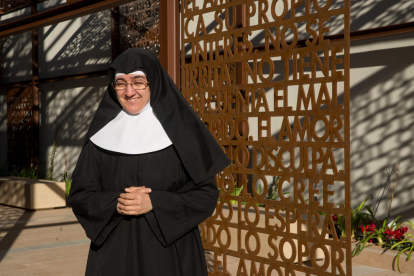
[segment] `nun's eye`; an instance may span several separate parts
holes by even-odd
[[[115,84],[115,89],[118,90],[125,90],[127,86],[127,83],[123,81],[116,81]]]
[[[136,82],[132,82],[132,88],[137,90],[144,89],[147,87],[147,84],[142,82],[138,82],[138,81]]]
[[[127,85],[130,84],[133,89],[136,90],[142,90],[146,88],[149,84],[148,82],[144,83],[145,82],[135,81],[131,83],[128,83],[124,81],[116,81],[114,85],[115,90],[118,91],[125,90],[127,89]]]

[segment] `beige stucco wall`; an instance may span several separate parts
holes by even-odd
[[[41,95],[40,138],[40,164],[42,168],[49,168],[53,142],[57,129],[56,152],[54,160],[54,171],[53,176],[56,177],[64,173],[65,161],[65,154],[67,158],[67,170],[71,173],[75,166],[86,134],[95,112],[100,102],[107,85],[107,81],[105,77],[95,78],[72,81],[68,81],[45,84],[40,86]]]

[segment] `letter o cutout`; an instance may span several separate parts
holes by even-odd
[[[261,59],[258,66],[258,73],[259,77],[262,82],[269,82],[273,79],[274,73],[274,65],[273,60],[269,57],[266,56]],[[269,65],[269,74],[267,78],[266,79],[263,75],[263,66],[266,61]]]
[[[311,248],[310,253],[311,262],[313,266],[319,268],[323,270],[326,270],[328,267],[330,263],[330,255],[328,249],[325,247],[327,246],[321,245],[313,244]],[[316,251],[318,248],[322,249],[322,250],[324,254],[324,262],[322,266],[318,265],[316,261]]]
[[[271,12],[272,16],[275,21],[284,19],[286,16],[288,12],[288,2],[287,0],[283,0],[283,5],[284,5],[282,14],[279,17],[276,13],[276,5],[279,0],[273,0],[271,6]]]
[[[311,135],[313,139],[317,142],[321,142],[326,141],[326,140],[329,136],[329,124],[328,120],[325,116],[317,115],[312,119],[311,126]],[[324,134],[320,137],[317,135],[315,130],[316,124],[320,119],[324,124]]]
[[[255,226],[258,224],[260,218],[260,214],[258,206],[254,203],[250,201],[249,200],[245,206],[244,212],[245,220],[246,221],[248,225]],[[254,221],[251,221],[249,218],[249,211],[250,207],[254,207],[253,208],[255,212],[255,217]]]
[[[260,199],[264,199],[266,197],[268,189],[268,185],[267,180],[263,175],[254,175],[252,183],[252,191],[255,197]],[[263,183],[263,190],[261,194],[260,195],[257,191],[257,182],[260,178],[261,179]]]
[[[248,165],[250,159],[249,156],[249,151],[247,147],[246,146],[238,145],[235,150],[234,155],[234,160],[237,167],[242,168],[246,168]],[[239,152],[242,151],[243,151],[246,157],[244,160],[244,163],[241,163],[239,157]]]
[[[217,239],[219,244],[221,248],[225,248],[225,249],[229,248],[229,247],[231,243],[231,235],[229,230],[227,226],[221,224],[217,232]],[[221,240],[221,234],[223,230],[224,230],[227,235],[227,239],[226,244],[223,244]]]
[[[280,267],[273,265],[272,265],[268,267],[267,274],[265,275],[270,276],[272,276],[272,272],[275,271],[278,273],[278,276],[282,276],[284,275],[281,270]]]
[[[284,25],[281,32],[281,43],[283,48],[286,49],[290,49],[296,46],[298,41],[298,32],[297,28],[294,24],[290,24],[288,25]],[[293,34],[293,39],[291,43],[289,44],[286,43],[286,39],[285,38],[287,29],[291,29]]]
[[[283,237],[280,242],[279,247],[280,256],[284,262],[287,262],[292,263],[295,261],[297,253],[296,252],[296,248],[295,244],[292,239],[288,239],[285,237]],[[286,242],[288,242],[290,245],[292,249],[292,254],[290,258],[286,258],[285,254],[283,249]]]
[[[221,221],[226,221],[230,222],[233,216],[233,207],[229,200],[228,199],[224,201],[223,199],[220,203],[219,211],[220,209],[220,218],[223,220]],[[223,205],[226,204],[227,204],[229,211],[229,213],[227,217],[224,216],[223,209]]]
[[[332,4],[332,0],[327,0],[327,1],[323,7],[320,7],[319,2],[319,0],[313,0],[313,4],[316,11],[319,12],[327,11],[331,6]]]
[[[246,233],[245,240],[245,242],[246,248],[249,254],[256,255],[259,253],[260,249],[260,237],[259,237],[257,232],[252,232],[254,231],[250,230]],[[256,246],[255,250],[251,250],[250,243],[249,244],[250,238],[250,237],[254,236],[253,237],[255,238],[256,242]]]

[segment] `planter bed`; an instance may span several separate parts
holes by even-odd
[[[390,250],[386,250],[378,246],[371,246],[364,249],[359,255],[352,258],[352,262],[355,263],[371,266],[389,270],[398,271],[396,263],[396,257],[399,251]],[[407,254],[403,253],[400,257],[399,264],[400,269],[402,272],[414,274],[414,259],[412,258],[407,262]],[[353,243],[353,249],[357,243]]]
[[[62,182],[38,179],[33,179],[17,177],[0,177],[0,204],[3,204],[30,210],[48,209],[66,206],[65,189],[65,183]]]

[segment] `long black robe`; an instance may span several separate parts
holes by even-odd
[[[215,178],[213,177],[195,185],[184,168],[173,145],[156,152],[137,155],[129,155],[112,152],[100,148],[89,141],[84,147],[73,175],[73,182],[68,201],[91,242],[87,266],[86,275],[146,275],[150,276],[167,275],[197,276],[208,275],[199,232],[197,225],[212,214],[217,203],[218,193]],[[124,189],[131,186],[145,186],[151,188],[150,198],[154,209],[145,215],[135,216],[123,216],[116,212],[117,199]]]

